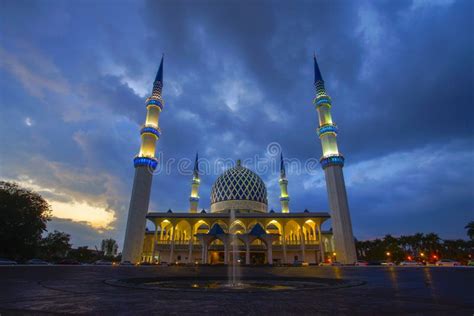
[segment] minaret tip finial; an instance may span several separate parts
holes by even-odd
[[[318,63],[317,61],[315,51],[314,54],[314,81],[315,83],[319,81],[324,81],[321,74]]]
[[[163,84],[163,64],[164,58],[164,54],[163,52],[160,64],[155,80],[155,82],[162,82]]]
[[[195,162],[193,172],[193,176],[196,178],[200,177],[199,176],[199,171],[198,156],[198,152],[196,152]]]
[[[285,168],[283,154],[281,150],[280,169],[280,177],[281,179],[285,179],[286,177],[286,172]]]

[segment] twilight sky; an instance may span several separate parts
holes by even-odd
[[[14,181],[40,192],[52,205],[54,218],[48,227],[71,233],[74,246],[99,245],[102,238],[113,237],[122,246],[134,169],[132,159],[139,149],[139,129],[145,118],[144,100],[150,93],[161,55],[165,53],[164,90],[165,107],[159,121],[163,134],[157,145],[161,159],[172,166],[154,177],[150,210],[156,211],[187,211],[191,176],[177,170],[176,162],[194,158],[196,151],[211,163],[219,159],[269,157],[267,146],[274,141],[280,145],[286,157],[303,162],[321,156],[321,146],[316,134],[317,118],[312,100],[314,96],[312,54],[316,51],[327,90],[333,100],[333,118],[339,127],[339,148],[346,158],[345,174],[355,235],[359,239],[373,238],[389,233],[396,235],[435,231],[443,238],[465,238],[464,226],[474,218],[474,158],[473,107],[474,73],[473,2],[468,0],[358,1],[303,1],[282,3],[265,1],[34,1],[0,0],[0,179]],[[288,171],[291,210],[328,211],[323,172],[319,167],[310,173],[292,168]],[[278,171],[269,170],[260,174],[268,186],[269,208],[279,210]],[[200,208],[209,208],[210,187],[219,173],[209,172],[201,176]]]

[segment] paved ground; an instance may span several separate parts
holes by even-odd
[[[243,268],[241,275],[252,278],[286,277],[297,278],[329,278],[366,281],[365,285],[348,288],[325,290],[245,293],[216,293],[149,290],[110,286],[104,280],[146,277],[184,277],[197,276],[201,277],[220,276],[225,279],[227,272],[227,267],[111,267],[89,266],[17,266],[15,267],[0,267],[0,315],[49,314],[59,313],[96,314],[205,314],[220,315],[224,314],[257,315],[275,314],[298,315],[333,314],[350,315],[359,314],[370,315],[393,314],[405,314],[474,315],[474,269],[467,268],[363,267],[265,267]]]

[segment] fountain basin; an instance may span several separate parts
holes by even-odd
[[[176,278],[172,279],[156,278],[137,278],[114,280],[108,280],[104,283],[114,286],[118,286],[131,288],[155,290],[170,291],[197,291],[220,292],[239,292],[282,291],[313,290],[326,290],[358,286],[365,284],[364,282],[356,280],[349,280],[322,278],[306,278],[302,279],[288,278],[275,278],[269,279],[265,278],[257,279],[241,279],[238,283],[232,284],[226,279],[214,279],[194,277],[192,278]]]

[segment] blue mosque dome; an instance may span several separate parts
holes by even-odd
[[[265,184],[257,174],[247,168],[242,166],[239,159],[236,166],[227,170],[221,175],[216,180],[212,187],[211,194],[211,212],[223,212],[235,209],[252,212],[252,211],[263,212],[267,212],[267,192]]]

